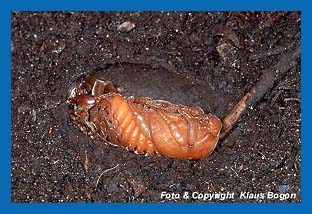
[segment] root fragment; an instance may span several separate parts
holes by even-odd
[[[220,135],[220,139],[222,139],[228,134],[239,119],[246,111],[247,107],[254,107],[263,97],[267,92],[271,91],[275,84],[284,76],[286,72],[298,65],[298,61],[300,60],[300,52],[301,54],[300,45],[299,41],[298,44],[288,48],[290,51],[281,56],[279,61],[275,65],[270,68],[263,71],[258,82],[252,87],[250,91],[245,94],[232,109],[225,117],[223,120],[223,127]]]

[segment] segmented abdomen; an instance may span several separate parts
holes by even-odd
[[[150,138],[150,134],[148,129],[147,124],[144,120],[142,115],[138,114],[137,112],[133,112],[128,104],[127,100],[120,96],[116,95],[109,98],[111,105],[110,111],[112,118],[112,123],[116,130],[117,130],[119,143],[124,147],[131,151],[135,151],[139,154],[144,154],[153,155],[156,153],[155,148]]]
[[[140,154],[145,154],[152,155],[156,153],[180,159],[200,159],[210,154],[213,150],[218,140],[221,123],[218,118],[210,114],[206,115],[200,111],[196,111],[189,108],[178,107],[181,112],[177,112],[172,103],[171,110],[156,107],[157,105],[152,107],[146,106],[144,104],[135,102],[132,98],[126,99],[119,95],[114,95],[107,98],[110,104],[108,111],[112,124],[118,135],[118,141],[119,145],[124,147],[131,151],[134,151]]]

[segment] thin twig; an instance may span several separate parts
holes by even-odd
[[[223,125],[221,135],[220,133],[220,137],[222,140],[233,127],[241,116],[244,111],[245,111],[246,107],[246,103],[248,98],[252,96],[256,91],[254,86],[251,91],[245,94],[241,99],[232,109],[226,116],[223,120]]]
[[[278,48],[268,50],[268,51],[262,53],[254,54],[249,56],[249,60],[257,60],[265,58],[272,56],[278,55],[286,51],[288,49],[284,47],[276,47]]]
[[[111,168],[104,170],[101,174],[97,180],[96,185],[96,189],[98,185],[100,179],[103,175],[104,174],[112,170],[113,170],[119,166],[119,164],[117,164],[117,165]]]
[[[84,168],[86,173],[88,173],[89,167],[90,161],[89,163],[88,152],[89,151],[85,150],[85,155]]]
[[[263,96],[273,88],[275,83],[281,79],[287,71],[294,67],[298,64],[298,59],[300,59],[300,55],[301,51],[300,48],[300,44],[296,44],[298,45],[290,49],[291,51],[281,56],[279,60],[275,65],[270,68],[263,71],[261,76],[259,80],[256,84],[250,91],[246,93],[232,109],[226,116],[223,120],[223,127],[220,135],[220,139],[223,139],[230,131],[239,119],[245,113],[247,108],[251,108],[255,106],[263,97]]]
[[[300,103],[301,103],[301,100],[299,98],[295,98],[289,97],[291,98],[285,98],[284,100],[285,102],[292,101],[296,101]]]

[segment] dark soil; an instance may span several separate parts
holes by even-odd
[[[104,144],[101,140],[87,137],[70,123],[66,101],[68,89],[71,83],[81,75],[91,74],[103,79],[110,79],[125,89],[127,95],[146,96],[185,105],[200,106],[206,111],[223,118],[235,103],[257,82],[263,71],[275,65],[283,55],[291,51],[293,46],[300,44],[300,13],[294,12],[265,13],[191,12],[134,12],[110,13],[14,12],[12,19],[12,202],[153,202],[158,201],[203,202],[195,199],[161,199],[161,191],[172,192],[181,194],[185,192],[216,193],[235,193],[234,199],[229,198],[223,201],[281,201],[300,202],[301,153],[300,58],[297,66],[289,70],[274,83],[273,89],[268,91],[254,108],[249,108],[226,138],[220,141],[212,155],[200,161],[183,161],[161,156],[148,157],[134,154],[123,149]],[[242,192],[248,192],[255,195],[269,192],[280,193],[296,193],[296,198],[284,200],[264,198],[246,199],[239,197]],[[117,30],[118,26],[125,21],[132,21],[137,26],[130,30]]]

